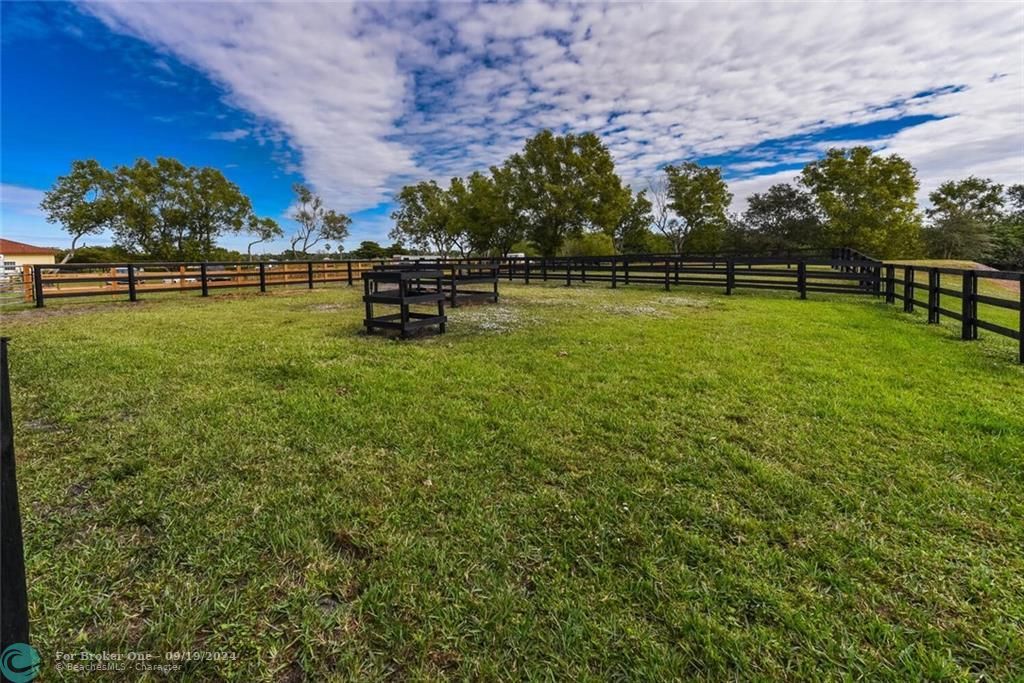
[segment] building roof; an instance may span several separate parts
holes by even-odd
[[[6,255],[53,254],[58,250],[52,248],[36,246],[11,240],[0,238],[0,254]]]

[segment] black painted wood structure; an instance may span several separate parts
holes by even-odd
[[[499,279],[502,265],[498,262],[481,260],[461,262],[449,261],[414,261],[375,266],[374,270],[420,270],[424,269],[439,270],[444,274],[443,287],[448,302],[453,308],[469,302],[486,301],[497,303],[499,299]]]
[[[402,338],[407,338],[427,327],[437,326],[439,333],[445,333],[447,319],[444,309],[446,295],[443,288],[443,275],[440,270],[397,269],[393,270],[377,270],[363,273],[365,314],[364,325],[369,333],[377,329],[397,331]],[[374,305],[398,306],[399,312],[375,316]],[[410,309],[414,306],[436,308],[436,312]]]
[[[23,543],[16,475],[12,412],[8,360],[8,339],[3,337],[0,341],[0,653],[13,643],[29,643],[28,605]]]

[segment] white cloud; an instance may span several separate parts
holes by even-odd
[[[390,177],[415,170],[410,149],[390,140],[395,121],[402,113],[408,83],[398,67],[394,47],[378,46],[371,36],[364,35],[353,4],[316,5],[244,3],[137,3],[87,4],[87,8],[114,29],[136,35],[200,69],[225,88],[233,103],[281,129],[302,157],[303,171],[312,184],[340,209],[352,211],[379,203]]]
[[[209,138],[215,140],[219,140],[233,142],[246,138],[250,135],[250,131],[243,129],[233,129],[226,131],[220,131],[210,134]]]
[[[1,183],[0,188],[0,205],[5,213],[16,214],[20,216],[42,217],[43,213],[39,206],[44,194],[43,190],[5,183]]]
[[[663,163],[748,150],[766,140],[804,136],[804,147],[778,153],[796,159],[840,142],[816,143],[807,137],[823,130],[912,115],[944,116],[871,143],[906,156],[918,167],[923,195],[942,179],[976,173],[1004,182],[1021,182],[1024,170],[1024,6],[1012,3],[791,3],[770,5],[653,3],[480,5],[442,4],[426,12],[424,6],[405,4],[214,4],[126,3],[87,6],[113,28],[139,36],[206,72],[225,88],[233,102],[285,135],[300,156],[303,176],[342,210],[354,211],[379,204],[407,179],[465,173],[500,161],[540,127],[597,131],[606,140],[627,180],[645,178]],[[785,172],[733,181],[738,203],[751,188],[763,189]],[[756,154],[738,161],[732,172],[749,173],[771,168]]]
[[[67,236],[59,227],[47,223],[43,212],[39,206],[44,194],[42,190],[6,183],[0,183],[0,237],[17,241],[25,242],[39,246],[66,246],[68,241]]]

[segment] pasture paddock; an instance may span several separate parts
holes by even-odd
[[[359,334],[364,311],[358,287],[273,289],[263,296],[216,290],[207,299],[170,295],[5,314],[5,333],[11,336],[12,379],[33,640],[45,658],[60,648],[121,651],[222,650],[238,653],[237,661],[188,662],[185,674],[196,680],[330,680],[363,677],[739,678],[1018,679],[1024,676],[1024,556],[1024,369],[1006,361],[1016,349],[1011,340],[988,334],[966,345],[919,310],[907,316],[881,298],[818,294],[808,302],[789,292],[609,286],[504,282],[498,304],[449,310],[449,334],[404,344]]]

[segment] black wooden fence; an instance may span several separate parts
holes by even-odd
[[[1020,362],[1024,363],[1024,273],[887,264],[845,247],[826,253],[806,253],[755,257],[736,255],[633,255],[547,258],[539,257],[446,259],[449,264],[496,266],[500,278],[519,282],[604,283],[614,287],[636,285],[716,287],[729,294],[739,289],[791,291],[806,299],[809,294],[875,295],[892,304],[900,299],[909,313],[919,306],[928,310],[929,322],[938,323],[944,316],[960,322],[962,339],[977,339],[979,329],[1018,340]],[[397,265],[408,261],[383,260],[365,261],[309,261],[299,262],[71,264],[33,267],[31,299],[41,308],[49,298],[122,295],[133,301],[146,293],[198,290],[204,297],[219,288],[258,287],[262,292],[275,285],[301,285],[311,289],[318,284],[338,283],[355,284],[361,273],[383,265]],[[979,292],[979,282],[1016,282],[1017,290]],[[1017,312],[1016,324],[1006,324],[1008,316],[995,320],[979,305]],[[950,299],[957,299],[960,306],[943,305]],[[924,294],[926,302],[914,297]]]

